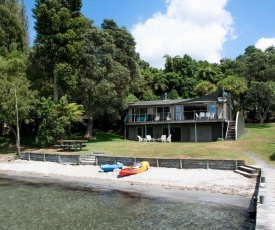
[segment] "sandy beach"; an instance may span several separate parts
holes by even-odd
[[[217,201],[230,203],[231,199],[238,200],[238,205],[246,206],[248,201],[253,195],[256,183],[256,179],[247,178],[232,171],[226,170],[196,169],[186,169],[164,168],[150,167],[148,171],[139,174],[126,177],[118,177],[118,171],[105,173],[100,170],[99,166],[83,165],[62,165],[57,163],[17,160],[2,160],[0,163],[0,171],[1,177],[5,177],[33,181],[49,180],[54,181],[62,181],[67,183],[82,184],[86,186],[92,186],[110,189],[116,189],[129,192],[136,192],[149,195],[177,198],[193,199],[197,199],[209,201]]]

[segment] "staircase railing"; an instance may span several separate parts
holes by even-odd
[[[229,127],[230,125],[230,121],[228,121],[227,130],[226,129],[225,141],[227,139]]]

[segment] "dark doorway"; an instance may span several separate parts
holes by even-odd
[[[171,128],[172,142],[181,142],[181,128],[177,127],[173,127]]]
[[[173,141],[171,142],[181,142],[181,128],[179,127],[171,127],[170,132],[170,133],[172,136],[171,140]],[[167,138],[169,135],[168,128],[166,127],[167,128],[163,128],[163,134],[166,135]]]

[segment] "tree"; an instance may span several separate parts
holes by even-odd
[[[198,96],[202,96],[213,93],[213,92],[217,91],[217,89],[218,87],[214,84],[208,81],[200,81],[202,82],[198,83],[194,89],[194,91]]]
[[[139,60],[139,56],[137,52],[136,54],[136,43],[132,35],[128,32],[126,28],[124,27],[119,28],[113,20],[109,20],[105,19],[102,24],[101,27],[103,31],[108,33],[112,38],[115,49],[113,55],[114,62],[115,61],[119,63],[128,70],[130,71],[130,76],[129,74],[130,79],[129,84],[130,84],[130,88],[134,90],[137,86],[137,79],[139,79],[140,75],[139,66],[138,64]]]
[[[170,93],[169,91],[168,98],[172,100],[179,99],[179,96],[176,90],[173,89]]]
[[[264,82],[272,80],[274,80],[275,76],[274,72],[275,70],[274,63],[275,65],[275,47],[272,46],[268,47],[264,52],[260,49],[258,49],[253,46],[250,46],[245,49],[245,54],[240,56],[236,59],[236,63],[234,65],[235,73],[240,76],[245,76],[246,78],[249,82],[254,81]],[[242,72],[238,74],[239,73],[237,71]]]
[[[273,81],[263,82],[259,82],[253,81],[249,90],[248,91],[246,98],[246,102],[256,111],[257,118],[259,119],[260,123],[262,123],[266,120],[268,112],[269,113],[273,108],[274,110],[275,102],[275,82]]]
[[[137,82],[138,86],[136,92],[137,96],[140,100],[144,99],[144,94],[149,91],[156,96],[155,90],[154,87],[154,81],[155,75],[158,75],[161,70],[159,70],[156,68],[150,67],[148,63],[146,64],[143,63],[145,62],[140,62],[140,71],[141,77],[137,79]]]
[[[85,138],[92,138],[92,133],[94,120],[98,119],[105,116],[115,119],[119,119],[119,111],[124,110],[126,106],[126,102],[125,100],[131,89],[134,89],[137,85],[136,83],[139,77],[138,60],[138,56],[135,50],[135,43],[133,38],[130,33],[127,32],[125,28],[119,28],[113,20],[105,20],[102,24],[102,29],[93,26],[92,23],[86,28],[86,32],[83,36],[83,46],[81,51],[80,60],[81,64],[80,69],[81,77],[79,82],[80,96],[79,101],[83,104],[87,120],[87,126]]]
[[[71,94],[76,88],[77,76],[77,72],[79,64],[79,53],[82,46],[81,37],[85,29],[86,21],[80,12],[82,5],[82,0],[76,0],[67,1],[59,0],[36,0],[35,8],[33,10],[35,20],[36,18],[35,27],[37,35],[34,44],[34,49],[38,54],[39,58],[41,56],[45,62],[39,64],[46,67],[42,68],[47,70],[47,78],[51,78],[54,90],[54,101],[58,101],[59,93],[62,95]],[[65,71],[66,75],[62,72]]]
[[[134,95],[130,93],[126,98],[126,103],[133,103],[139,101],[137,97]]]
[[[169,87],[169,91],[173,90],[173,89],[175,90],[179,89],[179,88],[181,84],[182,79],[181,76],[177,73],[173,72],[169,72],[165,74],[167,80],[165,81],[168,83],[166,83]]]
[[[150,101],[159,100],[159,97],[156,96],[151,89],[146,90],[143,94],[143,100],[146,101]]]
[[[196,78],[200,80],[205,80],[215,84],[223,78],[223,74],[221,70],[217,65],[211,64],[206,61],[202,61],[199,66],[195,75]]]
[[[174,89],[176,90],[178,95],[183,98],[191,98],[195,96],[194,92],[193,91],[195,86],[199,81],[200,80],[194,78],[194,74],[196,73],[198,64],[195,60],[194,60],[189,56],[185,54],[182,58],[178,55],[172,58],[171,56],[167,55],[163,56],[167,59],[166,60],[164,72],[166,76],[169,83],[169,86],[168,91],[172,91]]]
[[[0,56],[0,111],[1,109],[0,119],[5,123],[6,123],[16,138],[17,150],[17,154],[20,155],[20,125],[22,122],[29,123],[29,114],[31,110],[33,110],[37,102],[36,96],[38,92],[30,90],[30,83],[27,79],[25,75],[25,70],[26,66],[23,59],[18,58],[4,59]]]
[[[0,3],[0,55],[7,56],[10,52],[14,50],[23,51],[27,51],[28,37],[28,26],[27,17],[25,11],[25,6],[23,2],[20,3],[16,0],[1,0]]]
[[[72,128],[73,123],[78,122],[83,122],[83,116],[84,110],[83,112],[82,106],[78,105],[75,103],[68,103],[67,98],[62,96],[58,103],[53,102],[51,98],[46,99],[42,96],[40,107],[38,111],[41,120],[38,131],[38,134],[36,138],[36,143],[43,147],[47,146],[52,145],[59,139],[66,138],[66,136],[70,134],[71,126]]]
[[[220,81],[219,81],[217,85],[221,88],[224,87],[224,90],[230,92],[232,96],[233,94],[233,99],[237,99],[237,98],[240,94],[244,94],[247,90],[247,80],[243,77],[233,76],[229,76],[224,79]]]
[[[248,88],[246,79],[243,77],[233,76],[229,76],[219,82],[218,82],[217,86],[218,85],[220,89],[224,88],[224,90],[231,93],[231,97],[234,103],[233,104],[233,111],[236,115],[236,113],[241,107],[240,95],[244,95],[246,92]]]
[[[168,81],[166,77],[163,72],[164,71],[160,71],[158,72],[153,75],[153,80],[152,78],[153,82],[152,81],[153,85],[153,89],[156,90],[154,91],[161,94],[165,92],[168,88]]]

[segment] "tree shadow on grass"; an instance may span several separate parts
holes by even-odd
[[[93,134],[93,138],[87,141],[90,143],[101,142],[117,141],[121,141],[124,140],[122,136],[120,134],[108,132],[98,131],[100,130],[94,130]],[[69,139],[83,139],[84,134],[78,133],[77,134],[73,134]]]
[[[116,134],[104,133],[97,133],[93,136],[95,137],[91,140],[88,141],[91,142],[101,142],[118,141],[122,141],[123,139],[120,135]]]
[[[275,152],[269,157],[271,161],[275,161]]]

